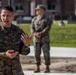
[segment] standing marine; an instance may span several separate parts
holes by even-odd
[[[50,61],[50,41],[49,32],[51,28],[52,22],[52,20],[47,16],[49,15],[45,14],[46,10],[45,6],[40,4],[40,6],[39,4],[36,8],[36,15],[32,20],[31,30],[34,37],[34,47],[35,53],[36,63],[37,69],[34,71],[35,73],[40,72],[41,59],[40,54],[41,56],[41,51],[43,51],[45,62],[46,68],[45,73],[48,72],[50,72],[50,67],[49,69]]]
[[[15,16],[15,14],[12,7],[10,6],[6,6],[2,8],[0,15],[1,20],[0,31],[0,75],[24,75],[24,73],[23,73],[20,61],[20,57],[19,54],[21,54],[26,55],[30,53],[30,48],[29,47],[30,41],[30,37],[25,33],[24,32],[24,31],[17,26],[13,24],[12,23],[13,20]]]

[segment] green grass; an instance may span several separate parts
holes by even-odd
[[[50,32],[50,39],[51,41],[50,46],[54,46],[57,47],[55,46],[60,47],[76,47],[76,24],[67,24],[64,26],[58,26],[58,21],[55,21],[52,25]],[[28,25],[19,25],[22,29],[30,35],[31,33],[30,28],[30,24]],[[31,41],[31,45],[33,45],[33,41]]]
[[[52,46],[56,46],[69,47],[76,47],[76,25],[69,25],[65,26],[60,26],[62,27],[56,26],[52,26],[50,33],[51,44]]]

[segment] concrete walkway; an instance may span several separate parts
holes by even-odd
[[[76,75],[76,73],[42,73],[44,72],[39,73],[35,73],[32,71],[24,71],[25,75]]]
[[[52,57],[76,57],[76,48],[72,48],[60,47],[51,47],[50,54]],[[38,73],[34,73],[33,71],[24,71],[25,75],[76,75],[76,73],[46,73],[42,72]],[[34,47],[33,46],[29,47],[31,48],[31,52],[30,53],[28,56],[34,56]],[[43,53],[40,55],[43,56]]]
[[[76,48],[72,48],[62,47],[51,47],[50,50],[50,56],[55,57],[76,57]],[[30,54],[27,56],[34,56],[34,47],[32,45],[30,48],[31,50]],[[43,56],[43,53],[40,55]]]

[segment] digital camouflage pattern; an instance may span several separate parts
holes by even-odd
[[[44,54],[45,62],[46,65],[50,65],[50,51],[49,53],[50,49],[49,42],[50,44],[49,32],[51,28],[52,20],[51,20],[47,17],[45,15],[42,17],[37,16],[33,18],[31,28],[32,34],[34,34],[36,32],[40,32],[41,33],[41,37],[42,38],[38,39],[34,37],[34,44],[35,54],[36,60],[36,64],[40,64],[39,65],[41,64],[40,60],[41,61],[40,57],[41,51],[42,48]]]
[[[24,33],[20,28],[14,25],[10,25],[12,26],[9,28],[2,28],[4,27],[0,26],[0,75],[24,75],[21,67],[19,54],[22,54],[26,55],[30,52],[30,48],[26,47],[21,40],[21,34]],[[7,50],[11,50],[12,48],[14,51],[18,51],[19,53],[15,58],[11,59],[6,56],[5,53]]]

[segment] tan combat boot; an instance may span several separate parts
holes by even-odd
[[[37,69],[33,72],[36,73],[40,72],[40,65],[37,65]]]
[[[46,65],[46,71],[45,69],[44,73],[50,73],[50,70],[49,65]]]

